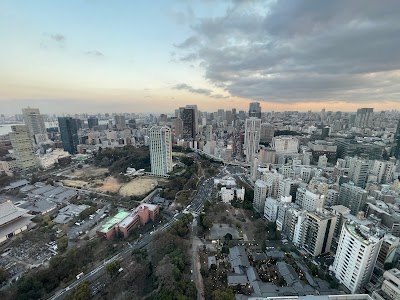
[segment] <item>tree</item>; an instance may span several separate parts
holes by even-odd
[[[73,291],[66,299],[69,300],[89,300],[91,297],[90,285],[88,281],[85,281],[76,288]]]
[[[121,269],[121,265],[120,261],[116,260],[112,262],[111,261],[108,265],[107,263],[106,269],[108,273],[112,278],[116,276],[118,274],[120,267]]]
[[[57,241],[57,246],[59,251],[62,252],[63,252],[67,249],[68,245],[68,238],[69,237],[65,236],[61,238]]]
[[[3,283],[8,277],[8,273],[5,269],[1,268],[0,269],[0,283]]]
[[[235,296],[232,290],[228,288],[224,290],[217,290],[213,291],[212,295],[212,299],[215,300],[234,300],[235,298]]]

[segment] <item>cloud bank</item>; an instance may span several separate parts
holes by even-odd
[[[380,101],[400,101],[400,6],[398,0],[377,1],[373,0],[334,1],[302,0],[254,1],[232,1],[222,15],[215,17],[203,17],[195,19],[190,27],[190,34],[186,39],[174,44],[183,62],[192,64],[196,60],[204,69],[205,77],[216,86],[221,87],[233,96],[255,100],[282,103],[295,103],[313,101],[338,101],[364,103]],[[185,89],[194,93],[210,95],[212,91],[204,89],[194,89],[189,86],[176,86],[175,89]]]

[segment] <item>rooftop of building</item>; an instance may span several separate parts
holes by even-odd
[[[353,221],[348,221],[344,225],[348,231],[352,236],[356,238],[362,243],[366,245],[370,245],[372,243],[376,243],[378,242],[380,238],[371,232],[364,229]]]
[[[26,214],[28,211],[24,209],[16,207],[11,201],[7,201],[0,204],[0,226],[2,226]]]
[[[124,219],[129,216],[130,213],[126,211],[122,210],[116,214],[116,215],[111,218],[109,218],[106,222],[99,230],[99,232],[105,233],[109,231],[112,227],[119,223]]]

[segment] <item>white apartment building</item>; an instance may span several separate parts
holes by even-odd
[[[275,222],[277,218],[279,202],[278,200],[270,197],[269,197],[265,199],[264,214],[264,218],[268,220],[270,222]]]
[[[274,137],[272,140],[272,147],[276,152],[277,154],[281,154],[288,153],[286,154],[293,153],[298,153],[299,144],[299,140],[297,138],[290,136],[277,136],[279,137]]]
[[[296,203],[302,207],[305,210],[309,211],[322,210],[324,206],[325,202],[325,196],[319,193],[315,190],[312,191],[304,188],[299,188],[297,189],[296,198]]]
[[[318,163],[318,167],[321,168],[325,168],[327,167],[328,159],[326,155],[325,154],[321,156],[319,156]]]
[[[278,198],[279,185],[279,181],[283,180],[283,175],[279,174],[279,173],[275,171],[273,172],[263,172],[261,178],[266,184],[268,189],[267,193],[268,197]]]
[[[30,107],[22,109],[24,123],[27,125],[31,136],[38,134],[43,134],[47,136],[46,128],[44,122],[43,117],[40,113],[39,109],[35,108],[31,108]]]
[[[373,232],[365,226],[361,226],[352,221],[348,221],[343,224],[335,258],[332,268],[336,278],[353,293],[356,293],[359,289],[367,284],[371,277],[376,261],[382,242],[382,238]]]
[[[368,162],[360,159],[351,159],[350,164],[349,172],[349,176],[351,180],[356,186],[364,188],[367,180],[369,166]]]
[[[382,286],[380,290],[377,290],[372,293],[372,298],[376,300],[396,300],[400,299],[400,270],[396,269],[392,269],[387,271],[383,273],[384,282],[383,280]]]
[[[383,161],[375,160],[371,173],[377,177],[377,182],[380,183],[387,183],[392,181],[395,169],[395,166],[393,162],[389,161]]]
[[[172,142],[171,131],[169,127],[163,126],[153,126],[149,132],[150,148],[150,152],[151,172],[156,175],[167,175],[172,169]]]
[[[245,120],[245,129],[244,146],[246,158],[246,162],[248,163],[253,162],[255,154],[258,152],[260,139],[261,123],[261,119],[254,117],[252,117]]]
[[[267,186],[265,182],[261,180],[257,180],[255,183],[254,187],[254,191],[253,208],[257,211],[263,214],[264,210],[265,203],[267,191]]]
[[[14,125],[10,128],[13,130],[9,134],[13,150],[13,157],[15,158],[17,167],[19,171],[24,172],[37,168],[37,163],[36,158],[34,154],[32,142],[30,135],[29,128],[25,125]]]

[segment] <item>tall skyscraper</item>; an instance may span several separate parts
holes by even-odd
[[[175,139],[181,139],[183,136],[183,120],[178,117],[174,117],[172,123],[172,134]]]
[[[256,154],[258,151],[260,139],[261,123],[261,119],[253,117],[246,119],[245,124],[245,130],[244,145],[246,157],[246,162],[251,163],[253,163],[254,158]]]
[[[197,111],[194,107],[190,107],[186,106],[188,107],[180,108],[180,113],[183,124],[183,139],[188,141],[193,140],[196,138],[197,132]]]
[[[395,141],[394,156],[397,158],[395,159],[400,159],[400,120],[399,120],[397,125],[397,129],[395,135]]]
[[[151,172],[156,175],[167,175],[172,169],[172,144],[171,131],[169,127],[165,126],[152,126],[149,132],[150,149]]]
[[[362,128],[369,127],[372,125],[373,117],[373,108],[361,108],[357,110],[357,113],[355,119],[355,126],[359,128]]]
[[[261,119],[261,107],[259,102],[251,102],[249,106],[249,117],[255,117]]]
[[[37,163],[36,158],[34,154],[31,136],[27,125],[14,125],[10,128],[13,130],[9,134],[12,146],[13,152],[13,157],[15,158],[18,171],[24,173],[37,168]]]
[[[64,150],[70,153],[71,154],[75,154],[77,150],[77,145],[79,144],[79,140],[77,130],[77,125],[76,120],[70,117],[59,117],[58,120],[61,137],[62,142],[63,144]]]
[[[274,128],[272,124],[268,123],[263,123],[261,124],[260,141],[265,143],[269,143],[271,142],[273,137],[274,137]]]
[[[353,221],[348,221],[343,224],[335,258],[333,265],[333,271],[337,279],[353,293],[357,293],[361,287],[365,287],[369,281],[371,277],[377,258],[382,242],[382,238],[375,234],[360,226]]]
[[[25,123],[28,127],[31,136],[38,134],[47,134],[45,124],[42,116],[38,108],[31,108],[30,107],[22,109],[23,117]]]
[[[125,116],[123,115],[115,115],[114,117],[115,123],[117,130],[121,130],[126,128],[126,123]]]
[[[99,125],[99,123],[98,118],[94,117],[89,117],[87,121],[88,121],[88,128],[91,129],[94,127]]]
[[[350,209],[352,215],[356,215],[360,211],[364,210],[365,205],[368,194],[368,192],[361,188],[356,186],[351,182],[345,183],[340,186],[338,201],[338,204],[342,205]]]

